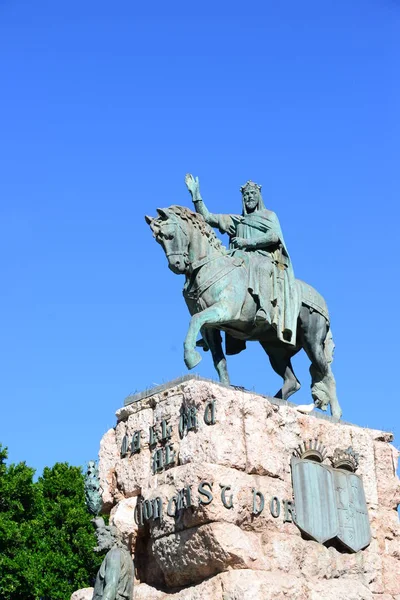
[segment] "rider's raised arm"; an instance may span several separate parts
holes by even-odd
[[[211,213],[207,208],[199,193],[197,198],[192,198],[196,212],[202,215],[206,222],[213,227],[218,227],[219,225],[218,215]]]
[[[219,229],[221,233],[227,233],[231,235],[235,233],[235,225],[231,216],[224,214],[218,214],[210,213],[204,203],[202,199],[198,200],[194,202],[196,212],[202,215],[207,223],[211,226]]]
[[[233,234],[235,230],[235,225],[230,215],[220,214],[216,214],[209,212],[201,196],[199,186],[199,180],[197,176],[196,178],[189,174],[185,178],[186,184],[192,197],[196,212],[202,215],[205,220],[210,226],[219,228],[219,230],[223,233]]]

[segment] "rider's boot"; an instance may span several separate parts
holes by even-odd
[[[209,350],[208,344],[207,344],[203,338],[200,338],[200,339],[196,341],[196,347],[202,348],[205,352]]]

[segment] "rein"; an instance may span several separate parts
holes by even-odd
[[[231,265],[227,267],[226,266],[219,270],[203,282],[197,287],[194,285],[199,271],[205,266],[217,259],[222,257],[224,255],[206,259],[192,265],[192,278],[194,272],[197,271],[197,273],[194,277],[192,283],[189,282],[187,287],[184,291],[184,295],[191,299],[196,301],[210,288],[220,280],[237,268],[244,265],[244,259],[233,259]]]
[[[165,253],[167,258],[171,257],[172,256],[178,256],[183,257],[186,265],[190,264],[188,260],[189,255],[187,251],[183,251],[185,252],[171,252]],[[171,224],[177,227],[182,231],[186,238],[189,238],[188,234],[182,226],[180,222],[178,221],[173,221]]]
[[[166,252],[166,257],[178,256],[183,257],[188,269],[189,279],[185,285],[184,294],[187,297],[197,301],[203,293],[236,268],[244,264],[244,260],[240,258],[235,258],[229,257],[229,254],[219,253],[211,257],[206,257],[191,263],[188,261],[189,255],[188,251],[183,251],[179,252]],[[229,266],[225,266],[214,273],[197,287],[195,287],[196,278],[202,268],[219,259],[226,257],[231,258],[232,262]],[[189,235],[178,219],[170,223],[177,227],[184,233],[185,237],[190,239]]]
[[[205,257],[205,258],[198,261],[191,263],[190,268],[191,274],[195,271],[221,257],[222,255],[218,256],[215,256],[211,258]]]

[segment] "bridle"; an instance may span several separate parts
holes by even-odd
[[[189,255],[187,251],[183,252],[166,252],[165,254],[167,258],[171,257],[176,256],[182,257],[184,259],[185,265],[189,265]],[[189,237],[188,234],[179,221],[173,221],[168,225],[174,225],[172,226],[178,227],[185,236],[187,238]],[[160,227],[160,231],[162,227],[162,225],[161,224]]]

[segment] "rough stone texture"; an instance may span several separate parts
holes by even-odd
[[[121,499],[111,511],[110,516],[110,524],[115,525],[122,534],[123,539],[126,545],[131,548],[131,553],[134,555],[136,543],[138,528],[134,518],[137,501],[137,497],[131,497],[133,498]]]
[[[111,510],[111,521],[120,528],[135,554],[136,574],[135,599],[214,600],[236,600],[243,598],[307,600],[400,600],[400,527],[397,509],[400,499],[400,482],[396,474],[399,453],[391,443],[391,434],[297,412],[292,405],[247,392],[193,378],[125,406],[117,412],[117,426],[103,437],[100,450],[100,474],[105,512]],[[304,439],[320,439],[331,457],[335,449],[352,446],[359,455],[358,473],[363,479],[372,532],[371,544],[363,551],[352,554],[305,539],[293,522],[284,522],[284,500],[292,500],[290,460],[293,451]],[[159,427],[161,419],[169,419],[175,464],[154,475],[152,471],[152,455],[156,447],[149,448],[149,426]],[[160,498],[163,506],[163,520],[151,520],[138,528],[134,518],[138,497],[147,500]],[[192,506],[181,511],[177,517],[167,515],[168,500],[186,486],[191,486]],[[198,412],[198,430],[187,432],[181,439],[178,428],[180,411],[195,407]],[[123,435],[131,436],[138,430],[143,431],[140,453],[121,458],[120,452]],[[203,421],[205,406],[212,400],[216,400],[216,424],[208,425]],[[265,507],[261,514],[253,516],[253,488],[265,496]],[[207,505],[198,502],[207,498],[197,490],[202,480],[212,483],[213,501]],[[273,517],[268,506],[273,495],[281,501],[281,515]],[[233,496],[233,508],[226,508],[222,503],[221,486],[232,486],[226,493],[227,502]]]
[[[235,525],[218,522],[184,530],[156,540],[153,545],[153,554],[163,573],[167,586],[173,587],[196,583],[227,569],[268,568],[266,560],[262,553],[261,542],[255,533],[243,531]]]
[[[94,588],[84,588],[73,593],[70,600],[92,600]]]
[[[100,443],[99,458],[99,474],[103,503],[103,511],[106,512],[110,510],[114,503],[116,498],[119,498],[119,493],[116,488],[115,467],[120,456],[115,439],[115,429],[110,429],[103,437]]]

